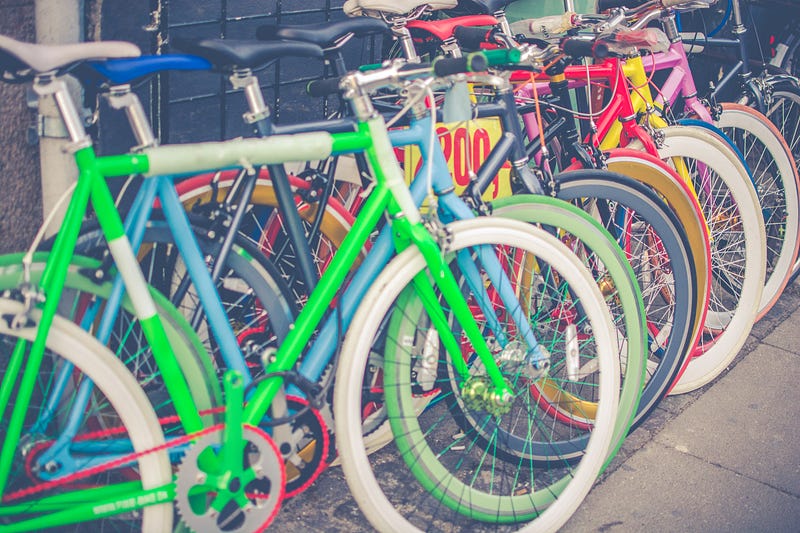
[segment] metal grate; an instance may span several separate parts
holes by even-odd
[[[151,53],[175,52],[168,44],[173,37],[218,37],[230,39],[250,39],[255,37],[256,28],[262,24],[300,24],[337,20],[345,17],[342,11],[343,0],[151,0]],[[151,83],[149,98],[155,127],[162,142],[177,142],[224,139],[252,134],[241,119],[245,109],[244,96],[231,92],[227,77],[218,74],[177,72],[161,75]],[[268,104],[272,106],[274,117],[281,123],[293,122],[309,118],[320,119],[327,113],[327,103],[307,96],[304,90],[308,81],[324,75],[323,61],[308,59],[300,60],[284,59],[261,71],[259,77]],[[379,43],[353,40],[345,46],[348,65],[353,67],[374,61]]]
[[[132,6],[127,2],[111,0],[103,8],[103,39],[124,38],[138,42],[143,49],[153,54],[179,52],[170,47],[170,40],[178,36],[201,38],[254,39],[257,26],[264,24],[303,24],[343,19],[342,0],[149,0],[149,24],[143,25],[138,34],[132,34],[130,29],[131,11],[146,6]],[[183,142],[227,139],[252,134],[241,118],[246,106],[243,94],[233,93],[225,75],[204,72],[162,73],[137,90],[141,97],[149,105],[154,128],[162,142]],[[308,81],[321,77],[325,69],[321,60],[308,59],[296,60],[281,60],[258,73],[266,99],[277,121],[284,123],[323,118],[327,113],[327,102],[312,98],[304,93]],[[353,39],[344,47],[348,65],[353,67],[374,61],[379,57],[380,42]],[[123,149],[130,148],[128,141],[110,140],[104,146]]]

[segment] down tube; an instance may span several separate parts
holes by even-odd
[[[221,353],[228,369],[236,370],[242,375],[245,385],[249,384],[252,378],[242,355],[237,341],[230,326],[228,318],[222,306],[219,296],[188,220],[185,209],[181,203],[173,184],[172,177],[158,176],[158,195],[161,201],[164,215],[175,237],[175,242],[192,280],[197,289],[203,309],[207,315],[210,327],[221,349]]]
[[[341,326],[343,331],[347,330],[358,305],[374,279],[392,256],[394,249],[391,234],[388,228],[383,228],[373,246],[342,297],[340,307],[333,311],[325,323],[318,337],[304,358],[299,373],[310,381],[317,381],[333,355],[338,339],[338,312],[342,313]],[[432,187],[437,193],[452,190],[453,182],[441,149],[437,142],[431,156],[429,149],[430,132],[432,119],[428,117],[413,122],[409,128],[389,131],[393,146],[406,146],[415,145],[420,148],[422,163],[410,187],[416,205],[421,205],[426,194],[428,172],[432,172]],[[538,347],[538,343],[527,319],[523,314],[510,283],[499,283],[506,277],[502,266],[491,248],[484,247],[479,253],[494,285],[501,288],[500,296],[503,302],[510,303],[509,308],[517,310],[511,314],[532,351]],[[475,216],[466,204],[452,192],[442,194],[439,199],[446,211],[456,219],[469,219]],[[473,259],[465,256],[458,260],[463,272],[471,272],[467,277],[474,294],[485,294],[484,304],[490,307],[488,295],[482,285]],[[502,338],[502,328],[495,320],[493,329],[498,338]],[[292,386],[290,392],[297,395],[301,392]]]
[[[320,331],[318,336],[303,359],[299,372],[304,378],[316,382],[332,358],[339,340],[339,316],[341,312],[341,331],[346,331],[358,306],[371,284],[393,255],[394,245],[390,227],[386,226],[379,233],[369,252],[341,297],[339,306],[331,312]],[[415,179],[410,188],[413,199],[420,206],[426,194],[426,184],[424,179]],[[394,146],[403,146],[409,144],[406,140],[408,130],[391,130],[390,137]],[[424,176],[430,163],[423,158],[423,163],[417,175]],[[296,395],[303,394],[293,385],[288,392]]]
[[[429,141],[432,118],[428,117],[414,122],[408,131],[406,140],[418,145],[423,161],[431,161],[432,187],[439,197],[440,211],[444,212],[443,219],[450,217],[459,220],[475,218],[474,212],[453,192],[453,180],[439,142],[431,147]],[[535,358],[544,357],[528,320],[524,314],[513,287],[492,247],[484,245],[474,249],[500,298],[529,347],[529,352],[536,354]],[[483,283],[474,259],[468,252],[462,251],[457,254],[457,262],[487,321],[497,340],[505,347],[507,340],[502,327],[497,318],[489,295]],[[414,181],[421,181],[421,171]]]
[[[347,330],[358,305],[374,280],[391,258],[394,252],[394,244],[389,226],[382,229],[369,252],[341,297],[339,306],[333,310],[321,329],[319,335],[303,359],[299,372],[305,378],[313,382],[317,381],[332,358],[339,340],[339,321],[343,332]],[[392,143],[395,147],[426,143],[430,134],[430,118],[415,122],[411,127],[404,129],[390,130],[389,135]],[[421,205],[425,197],[427,184],[424,178],[431,167],[430,160],[423,151],[422,163],[410,187],[412,197],[417,205]],[[292,385],[288,392],[297,395],[302,395],[301,391]],[[448,187],[453,185],[445,165]],[[464,206],[467,213],[472,216],[468,209]]]

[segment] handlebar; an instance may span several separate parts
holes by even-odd
[[[600,59],[608,56],[609,52],[609,48],[607,44],[600,40],[590,40],[575,38],[566,38],[561,41],[561,48],[565,54],[574,57],[594,57]]]
[[[309,82],[306,88],[308,94],[315,97],[327,96],[342,91],[345,86],[358,87],[363,93],[380,88],[399,84],[416,78],[432,76],[443,77],[464,73],[485,71],[490,64],[487,58],[481,51],[457,58],[440,57],[431,64],[421,63],[409,63],[397,61],[378,67],[370,66],[370,69],[356,71],[339,78],[328,78]],[[512,58],[514,51],[508,51]]]
[[[440,57],[433,61],[433,70],[435,75],[441,77],[463,73],[485,71],[488,66],[487,58],[481,53],[472,53],[462,57],[454,58]]]

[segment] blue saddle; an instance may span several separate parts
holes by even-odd
[[[115,59],[89,63],[97,72],[114,84],[124,84],[143,77],[163,71],[174,70],[189,71],[198,70],[211,70],[212,66],[210,62],[200,57],[186,54],[167,54],[163,55],[142,56],[137,58]]]

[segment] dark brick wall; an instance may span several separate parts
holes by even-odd
[[[27,131],[34,113],[26,107],[25,86],[0,83],[0,191],[0,253],[22,250],[29,245],[42,220],[41,195],[38,150],[27,143]],[[34,12],[34,0],[0,0],[0,34],[26,41],[32,42],[35,37]]]
[[[300,24],[345,18],[341,8],[345,0],[168,0],[158,1],[102,0],[100,36],[104,39],[121,39],[135,42],[145,53],[178,52],[170,47],[170,39],[177,37],[216,37],[253,39],[258,25],[269,23]],[[227,77],[205,72],[176,72],[162,75],[158,86],[155,81],[136,87],[136,91],[161,129],[161,141],[173,143],[214,140],[253,135],[252,128],[243,123],[242,116],[246,105],[241,93],[225,94],[229,89]],[[285,60],[258,73],[274,118],[281,123],[290,123],[311,118],[318,119],[325,117],[325,105],[322,99],[314,99],[305,94],[304,88],[308,80],[323,75],[322,61],[313,59],[304,61]],[[123,119],[111,113],[100,114],[100,148],[103,153],[115,153],[130,147],[133,143]],[[355,66],[376,60],[376,43],[354,39],[343,48],[349,65]],[[142,29],[152,21],[150,14],[151,6],[161,6],[161,42],[156,34]]]

